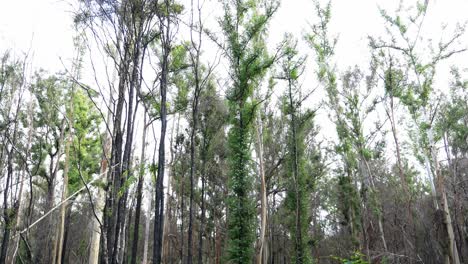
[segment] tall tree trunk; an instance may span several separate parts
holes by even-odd
[[[144,243],[143,247],[143,251],[142,264],[147,264],[148,262],[148,248],[150,232],[151,211],[152,209],[152,201],[151,192],[148,192],[149,204],[148,203],[147,213],[145,221]]]
[[[8,195],[11,188],[11,195],[13,198],[13,175],[14,171],[13,166],[13,157],[17,140],[20,108],[22,99],[22,91],[20,91],[16,108],[16,112],[13,119],[11,121],[12,124],[14,124],[13,132],[10,144],[10,150],[7,151],[7,168],[6,183],[4,188],[3,207],[4,229],[0,251],[0,263],[5,262],[7,258],[8,250],[10,239],[11,230],[13,222],[11,221],[15,220],[18,213],[19,207],[19,202],[17,198],[12,204],[12,208],[8,208]],[[5,137],[8,130],[10,129],[6,128],[5,131]],[[23,73],[24,75],[24,68]]]
[[[446,251],[449,259],[449,263],[454,264],[460,264],[460,260],[458,252],[457,243],[455,239],[454,231],[451,217],[449,208],[445,185],[445,181],[444,176],[441,171],[438,162],[437,153],[436,153],[434,141],[433,142],[432,128],[429,128],[428,135],[430,147],[430,153],[432,157],[434,165],[435,175],[437,182],[437,191],[439,196],[440,202],[440,206],[443,213],[444,226],[446,230],[448,241],[448,247]]]
[[[203,28],[201,17],[201,9],[197,1],[198,13],[198,42],[196,42],[193,36],[193,32],[195,27],[194,22],[194,1],[192,0],[191,3],[191,11],[190,30],[192,47],[194,51],[190,53],[193,66],[194,81],[195,86],[192,104],[192,126],[190,138],[190,193],[189,218],[188,241],[187,264],[193,264],[193,234],[194,204],[194,190],[195,186],[194,179],[196,171],[195,154],[195,138],[198,127],[198,110],[200,93],[203,87],[200,78],[200,63],[201,43],[202,39],[201,36]]]
[[[295,226],[294,235],[295,239],[294,244],[294,249],[295,261],[300,264],[303,263],[304,254],[302,244],[302,232],[301,228],[302,224],[301,220],[302,216],[302,209],[301,198],[302,194],[299,189],[299,167],[298,146],[297,131],[296,114],[295,103],[293,99],[292,86],[291,77],[288,80],[288,93],[290,109],[290,125],[292,133],[290,142],[292,150],[290,154],[292,160],[292,164],[295,198]]]
[[[263,140],[262,122],[261,118],[258,113],[257,118],[256,133],[256,145],[257,159],[259,163],[259,169],[261,185],[260,193],[261,199],[261,219],[260,234],[258,242],[257,264],[262,264],[264,260],[264,256],[263,251],[266,246],[265,239],[266,230],[267,226],[267,202],[266,187],[264,167],[263,152],[263,143],[262,138]]]
[[[189,212],[188,240],[187,259],[187,264],[192,264],[193,260],[193,217],[194,188],[195,186],[194,179],[196,171],[195,156],[195,139],[198,123],[198,112],[199,98],[201,90],[200,82],[199,78],[198,61],[198,53],[194,64],[195,86],[194,97],[192,107],[192,126],[190,138],[190,189]]]
[[[130,202],[131,200],[130,206],[128,210],[128,217],[126,218],[122,228],[122,236],[120,245],[119,256],[119,261],[118,263],[126,264],[128,262],[129,252],[127,244],[127,239],[131,238],[130,237],[130,228],[133,217],[133,209],[135,205],[135,193],[129,193],[130,195]]]
[[[194,190],[195,185],[194,180],[194,175],[196,170],[195,159],[195,136],[197,128],[198,100],[198,95],[195,95],[195,98],[193,104],[192,116],[193,122],[190,139],[190,164],[191,162],[190,171],[190,186],[189,209],[189,217],[188,234],[187,257],[187,264],[192,264],[193,260],[193,224]],[[197,91],[194,92],[197,93]]]
[[[172,219],[172,206],[173,202],[172,201],[175,196],[172,188],[173,176],[172,178],[174,162],[178,156],[178,152],[176,149],[175,155],[173,150],[174,134],[174,128],[175,130],[175,138],[179,134],[180,122],[180,113],[178,113],[177,118],[173,118],[172,122],[171,133],[169,140],[169,144],[170,160],[167,171],[167,182],[168,184],[166,192],[167,202],[166,213],[164,217],[163,236],[163,242],[162,255],[170,257],[171,261],[175,257],[172,253],[172,245],[170,236],[172,231],[172,225],[171,227]],[[167,257],[164,262],[168,261]],[[172,189],[172,194],[170,193]]]
[[[66,211],[65,221],[64,230],[63,242],[62,249],[63,252],[61,256],[61,263],[68,263],[68,258],[66,253],[67,251],[67,244],[68,246],[67,240],[68,242],[69,229],[71,218],[71,214],[72,210],[71,209],[73,204],[75,200],[75,198],[74,198],[69,201],[69,204]]]
[[[199,233],[198,254],[198,264],[202,264],[203,262],[203,237],[205,225],[205,202],[206,174],[205,176],[206,170],[206,154],[207,150],[206,141],[206,137],[203,137],[203,142],[202,147],[203,147],[201,155],[201,179],[202,183],[201,190],[201,205],[200,222]]]
[[[129,86],[128,107],[127,109],[126,136],[125,144],[122,161],[122,172],[118,181],[120,181],[119,185],[119,193],[121,188],[124,188],[122,196],[117,195],[118,199],[117,210],[117,220],[115,230],[114,248],[113,249],[114,253],[112,259],[112,263],[115,264],[119,263],[119,256],[123,256],[123,252],[125,245],[125,228],[127,208],[128,188],[125,184],[131,173],[131,158],[134,127],[134,120],[137,106],[133,106],[135,97],[134,93],[135,89],[134,79],[136,75],[135,72],[139,64],[137,59],[135,59],[133,65],[134,72]],[[123,246],[119,247],[122,242]]]
[[[92,220],[92,229],[90,250],[89,254],[88,263],[91,264],[98,264],[99,260],[99,254],[101,250],[105,250],[105,248],[101,248],[101,241],[103,232],[105,231],[104,226],[102,226],[103,216],[104,202],[104,190],[101,188],[97,188],[96,197],[96,206],[95,210],[96,216]],[[103,176],[107,173],[108,169],[109,154],[111,141],[111,136],[108,130],[105,136],[102,148],[103,152],[102,153],[100,169],[100,175]],[[111,115],[109,111],[107,118],[108,123],[111,119]]]
[[[128,43],[123,43],[124,47],[124,54],[123,58],[119,63],[118,75],[120,76],[118,87],[118,96],[113,118],[113,123],[111,161],[109,175],[107,183],[107,189],[104,218],[104,223],[106,235],[105,235],[103,243],[105,247],[103,254],[103,260],[105,263],[112,264],[116,257],[117,252],[114,252],[116,242],[117,219],[118,197],[118,193],[120,188],[122,169],[122,150],[123,140],[122,123],[125,95],[125,88],[127,83],[128,61],[129,51]]]
[[[136,264],[137,260],[138,246],[139,236],[140,220],[142,200],[145,169],[145,161],[146,137],[148,123],[146,123],[147,118],[146,111],[144,113],[143,130],[142,141],[142,145],[139,168],[139,175],[137,188],[136,201],[136,206],[135,219],[133,233],[132,249],[131,258],[131,264]]]
[[[18,213],[16,214],[15,225],[15,230],[18,231],[21,225],[21,217],[20,215],[22,211],[23,203],[23,199],[24,177],[26,173],[28,164],[25,161],[22,165],[22,171],[20,179],[20,186],[17,199],[18,203]],[[28,136],[26,148],[25,157],[29,157],[31,148],[32,137],[33,133],[33,126],[34,104],[32,98],[28,104]],[[20,241],[20,236],[17,234],[14,241],[15,247],[12,258],[11,259],[11,263],[15,263],[18,250]]]
[[[184,238],[185,232],[185,184],[184,173],[182,173],[181,176],[180,201],[180,219],[181,223],[180,228],[180,253],[179,251],[180,259],[181,263],[184,263],[185,245],[185,240]]]
[[[153,262],[156,264],[160,264],[162,257],[162,245],[164,221],[164,185],[163,187],[165,168],[165,140],[167,125],[167,111],[166,106],[167,100],[166,96],[167,92],[168,76],[168,67],[170,48],[170,17],[166,15],[166,18],[162,18],[160,27],[162,34],[162,39],[163,52],[161,65],[160,86],[160,99],[161,97],[160,105],[161,129],[160,136],[158,161],[157,176],[155,190],[155,220],[154,233],[153,256]],[[165,7],[169,14],[169,7],[170,5],[169,0],[165,0]],[[167,22],[163,24],[162,19]]]
[[[400,180],[402,184],[406,202],[407,202],[407,216],[406,216],[408,220],[409,226],[415,229],[416,227],[414,224],[413,214],[412,197],[408,184],[408,181],[405,176],[402,160],[400,147],[396,125],[395,116],[395,107],[393,95],[390,95],[390,103],[389,105],[390,109],[386,109],[387,117],[389,118],[391,127],[393,140],[395,145],[397,162],[398,169]],[[408,255],[410,252],[410,246],[406,239],[403,238],[403,243],[407,246],[405,246]]]
[[[74,117],[74,85],[72,85],[70,100],[70,108],[68,116],[68,128],[69,128],[67,140],[65,148],[65,161],[63,173],[62,201],[62,202],[66,200],[68,195],[68,177],[70,162],[70,149],[73,139]],[[57,228],[58,239],[57,239],[56,263],[61,264],[63,252],[62,247],[64,243],[65,219],[66,215],[66,210],[68,203],[64,202],[60,208],[60,219]]]
[[[56,256],[56,242],[55,244],[56,232],[52,234],[46,230],[55,230],[55,219],[53,216],[53,212],[43,219],[41,225],[38,229],[40,232],[44,232],[40,241],[41,246],[37,248],[35,262],[40,263],[46,263],[55,264]],[[50,155],[51,159],[49,167],[49,175],[47,181],[47,191],[46,195],[44,212],[46,213],[53,209],[54,204],[55,186],[60,163],[60,158],[62,155],[62,146],[64,142],[65,127],[66,123],[63,119],[61,127],[61,132],[59,137],[56,141],[56,151],[54,155]]]
[[[387,242],[385,236],[385,234],[383,226],[383,218],[382,216],[383,212],[383,208],[379,201],[379,208],[382,209],[382,212],[377,216],[378,220],[378,227],[380,235],[380,237],[382,241],[382,245],[386,253],[387,252],[388,252]],[[365,158],[366,157],[361,157],[364,162],[365,166],[367,170],[370,183],[371,188],[372,186],[372,191],[374,192],[376,191],[376,187],[374,181],[373,175],[370,168],[369,164]]]

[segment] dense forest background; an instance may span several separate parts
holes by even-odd
[[[272,22],[285,3],[271,0],[176,1],[172,0],[67,0],[73,22],[73,56],[61,59],[61,71],[53,72],[41,68],[41,61],[34,60],[33,48],[19,51],[12,46],[0,51],[0,263],[299,263],[432,263],[459,264],[468,262],[468,73],[466,66],[468,42],[464,20],[435,26],[431,16],[432,1],[399,1],[396,9],[375,8],[381,34],[366,34],[366,51],[348,49],[350,58],[365,57],[352,67],[341,67],[346,58],[336,49],[348,45],[340,40],[340,29],[332,26],[335,19],[353,19],[334,16],[334,2],[311,0],[309,15],[300,34],[296,28],[278,40],[269,38],[269,33],[288,21]]]

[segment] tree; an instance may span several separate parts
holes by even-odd
[[[165,0],[162,5],[160,14],[158,14],[161,45],[161,69],[159,81],[160,97],[160,111],[161,129],[160,133],[157,175],[155,189],[155,223],[154,234],[153,261],[156,263],[161,263],[164,220],[164,192],[163,187],[165,163],[165,140],[167,125],[167,110],[166,106],[167,102],[167,94],[169,67],[169,57],[172,49],[173,35],[173,30],[171,26],[176,23],[176,17],[181,11],[182,7],[171,0]]]
[[[331,19],[332,4],[314,0],[309,32],[301,37],[288,33],[280,43],[271,43],[278,36],[267,31],[295,30],[281,17],[274,20],[280,1],[256,0],[225,0],[216,2],[164,0],[75,0],[73,20],[79,46],[75,58],[61,57],[74,63],[70,70],[53,74],[39,69],[41,61],[34,64],[14,46],[0,57],[0,263],[194,263],[404,263],[464,263],[468,261],[466,230],[468,203],[466,172],[468,168],[468,119],[466,71],[458,61],[450,60],[466,50],[463,25],[444,25],[441,40],[426,28],[432,18],[432,1],[417,1],[411,6],[402,1],[395,13],[380,9],[384,24],[379,35],[369,37],[368,53],[360,53],[361,58],[370,62],[346,68],[354,45],[339,45],[332,33],[341,31]],[[444,71],[453,63],[451,82],[445,83]],[[302,44],[311,46],[311,56],[305,56]]]
[[[288,139],[287,166],[288,182],[291,182],[287,187],[286,206],[293,216],[289,225],[292,236],[294,254],[292,258],[294,263],[311,263],[310,252],[308,249],[309,235],[309,227],[310,217],[307,206],[310,196],[313,190],[314,180],[311,173],[307,171],[306,164],[305,148],[307,136],[313,126],[312,119],[313,121],[314,111],[310,109],[304,111],[302,105],[311,93],[304,95],[298,82],[304,70],[304,65],[306,57],[300,57],[296,48],[297,44],[290,35],[286,35],[287,42],[281,64],[281,72],[279,78],[285,80],[287,87],[287,91],[283,99],[283,110],[288,120]]]
[[[351,148],[352,140],[350,132],[343,118],[344,114],[344,110],[340,104],[337,79],[334,65],[329,62],[334,53],[334,47],[337,41],[337,38],[329,38],[328,33],[328,28],[331,17],[331,3],[329,2],[324,9],[316,1],[316,8],[320,21],[318,24],[314,25],[312,29],[313,33],[306,37],[309,43],[314,50],[316,55],[316,60],[318,65],[317,74],[318,79],[324,84],[328,99],[328,105],[332,109],[338,137],[338,143],[335,147],[335,151],[342,157],[342,167],[337,170],[338,174],[339,199],[341,203],[339,207],[343,217],[342,223],[348,227],[348,231],[351,237],[351,242],[355,250],[361,248],[359,235],[361,226],[359,219],[361,210],[356,187],[354,183],[356,171],[356,165],[355,154]]]
[[[44,78],[37,72],[34,87],[34,94],[38,103],[38,109],[34,118],[34,126],[39,133],[35,134],[35,142],[32,147],[32,153],[33,157],[37,157],[34,170],[41,179],[38,183],[40,187],[46,194],[45,203],[43,209],[45,213],[49,212],[54,207],[55,188],[61,160],[65,143],[65,135],[66,121],[64,113],[65,97],[68,91],[69,84],[63,77],[54,75]],[[56,255],[54,234],[48,232],[45,230],[55,230],[56,222],[55,211],[40,222],[36,235],[40,238],[37,245],[34,256],[36,262],[47,262],[54,263]],[[48,156],[49,162],[46,162],[44,156]]]
[[[434,131],[437,138],[442,138],[444,145],[444,149],[447,161],[446,169],[441,168],[441,173],[446,173],[447,195],[454,195],[452,206],[453,214],[454,234],[458,247],[459,256],[462,264],[468,258],[467,254],[463,250],[466,246],[466,242],[462,237],[463,216],[462,212],[466,209],[466,204],[462,202],[462,190],[465,186],[460,177],[463,170],[463,159],[468,151],[466,140],[468,136],[467,116],[468,110],[466,104],[468,83],[462,74],[462,72],[456,68],[451,68],[452,80],[450,84],[450,92],[445,100],[441,104],[439,113],[436,118]]]
[[[190,60],[192,68],[193,82],[193,90],[191,123],[190,142],[190,196],[189,215],[187,263],[192,264],[193,260],[193,243],[194,201],[196,164],[195,160],[196,156],[196,134],[198,131],[198,117],[200,96],[203,89],[207,86],[214,68],[214,65],[209,65],[207,70],[202,64],[201,61],[202,32],[203,34],[202,11],[200,1],[197,1],[197,12],[198,18],[196,22],[194,18],[195,13],[194,8],[194,2],[192,0],[191,5],[190,35],[191,45],[189,49]],[[199,263],[201,263],[202,259],[199,259]],[[202,256],[199,253],[199,258]],[[201,249],[202,245],[199,246]]]
[[[388,41],[371,38],[371,47],[375,49],[386,49],[399,55],[405,63],[405,68],[408,79],[399,97],[408,110],[415,124],[418,128],[417,137],[417,146],[423,150],[421,157],[427,172],[427,178],[431,185],[434,205],[437,212],[440,208],[443,218],[443,225],[446,231],[447,239],[447,246],[441,245],[443,249],[446,263],[460,263],[459,257],[450,214],[444,181],[444,177],[441,173],[437,156],[433,127],[433,120],[438,108],[431,104],[434,79],[436,75],[436,67],[440,62],[466,50],[465,48],[457,48],[456,41],[464,35],[464,28],[459,26],[448,40],[440,39],[437,48],[430,48],[430,56],[427,60],[417,49],[425,50],[421,43],[420,30],[427,14],[428,0],[424,3],[417,3],[416,7],[411,9],[414,13],[408,15],[408,19],[404,19],[398,14],[393,18],[386,10],[381,10],[382,16],[388,24],[387,30],[392,38]],[[412,32],[417,32],[416,37],[411,37]],[[435,109],[433,113],[431,109]]]
[[[3,165],[6,165],[6,179],[3,191],[3,218],[4,224],[0,253],[0,263],[6,263],[11,231],[15,224],[19,211],[21,200],[21,189],[19,193],[13,189],[14,179],[14,160],[18,158],[17,144],[21,135],[20,126],[20,119],[23,96],[25,92],[25,70],[27,59],[27,55],[23,62],[19,61],[12,61],[7,51],[1,58],[0,79],[0,104],[2,108],[0,119],[0,126],[4,132],[0,137],[3,141],[0,143],[1,151],[1,159],[6,153],[6,164],[0,164],[2,168],[0,172],[3,172]],[[16,180],[16,185],[21,184],[23,180],[18,177]],[[24,159],[21,166],[24,171],[26,165]]]
[[[221,242],[219,230],[222,230],[221,224],[222,212],[225,208],[224,199],[226,174],[226,137],[225,130],[228,116],[228,112],[224,101],[218,93],[217,87],[213,81],[209,81],[206,88],[201,93],[199,118],[201,142],[199,145],[200,161],[201,189],[200,197],[201,201],[200,210],[200,220],[198,250],[198,263],[203,263],[203,260],[213,262],[220,263],[218,250]],[[213,261],[210,253],[214,253],[215,257]],[[213,248],[216,252],[210,252]],[[213,164],[214,160],[219,160]],[[204,251],[206,252],[204,257]]]
[[[252,189],[252,179],[249,171],[250,155],[250,140],[252,122],[255,118],[257,104],[252,97],[253,92],[260,84],[261,78],[274,61],[273,57],[267,55],[263,37],[266,32],[268,22],[276,11],[278,6],[277,2],[269,3],[264,3],[248,1],[224,1],[224,16],[220,23],[227,42],[225,49],[227,58],[230,64],[231,88],[227,95],[227,99],[229,103],[231,128],[228,135],[229,153],[229,168],[230,172],[229,181],[228,222],[228,239],[229,246],[227,259],[234,263],[245,263],[251,261],[253,250],[255,215],[251,193]],[[262,6],[264,10],[260,11]]]
[[[68,109],[68,112],[73,112],[73,134],[70,148],[68,164],[69,167],[68,172],[67,193],[72,194],[85,187],[86,192],[83,194],[90,204],[92,215],[92,220],[101,221],[97,215],[99,211],[98,202],[94,199],[91,191],[91,187],[102,188],[100,182],[90,183],[96,175],[102,174],[100,163],[95,162],[101,157],[102,151],[100,142],[101,136],[100,130],[101,118],[95,106],[86,94],[81,89],[74,92],[71,106],[74,110]],[[66,205],[66,209],[64,225],[62,252],[60,262],[67,263],[66,255],[69,236],[68,236],[71,223],[70,218],[73,202],[79,198],[72,198]],[[66,159],[62,167],[65,174]]]
[[[395,67],[393,57],[386,58],[384,53],[379,55],[384,58],[381,62],[378,56],[373,57],[376,62],[376,67],[384,67],[384,72],[383,76],[385,93],[383,94],[382,101],[386,115],[390,123],[393,141],[395,146],[397,162],[398,173],[403,187],[404,197],[407,204],[407,218],[410,226],[414,226],[414,215],[412,202],[413,196],[410,186],[412,179],[408,178],[404,171],[403,159],[398,131],[397,129],[398,119],[396,112],[398,108],[398,100],[397,102],[398,95],[401,91],[401,87],[404,80],[402,71]],[[406,239],[405,238],[404,243],[408,244]]]
[[[104,244],[103,258],[108,263],[118,263],[121,255],[119,244],[124,241],[123,232],[125,228],[126,208],[128,192],[126,186],[126,182],[130,178],[131,170],[130,166],[133,141],[134,123],[138,102],[136,98],[141,91],[143,64],[147,46],[161,35],[153,30],[156,16],[164,13],[157,1],[110,1],[106,2],[87,0],[83,2],[82,9],[75,20],[89,29],[99,44],[102,37],[107,37],[112,40],[110,45],[104,44],[104,49],[113,60],[119,77],[117,90],[118,96],[113,115],[111,159],[106,201],[105,208],[106,212],[104,222],[106,233]],[[168,5],[166,0],[166,11],[168,11]],[[122,122],[125,115],[126,122]],[[126,109],[123,108],[126,101]],[[164,124],[166,119],[162,118]],[[165,104],[161,107],[165,109]]]

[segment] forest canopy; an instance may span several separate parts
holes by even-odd
[[[50,70],[47,60],[34,59],[34,50],[52,49],[54,44],[26,49],[0,44],[0,263],[88,263],[92,264],[143,263],[289,263],[300,264],[323,263],[429,263],[468,264],[468,77],[466,20],[436,20],[434,10],[451,2],[397,0],[391,9],[375,2],[373,27],[378,31],[364,33],[365,48],[357,49],[336,22],[361,19],[334,14],[341,1],[309,0],[301,28],[289,28],[297,18],[285,17],[286,0],[66,0],[73,52],[68,58],[60,58],[60,70]]]

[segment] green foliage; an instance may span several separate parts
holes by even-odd
[[[381,15],[387,24],[386,30],[390,37],[386,40],[370,38],[370,46],[382,55],[390,57],[390,66],[385,73],[385,87],[390,96],[400,99],[401,103],[405,105],[412,117],[416,130],[412,132],[416,150],[415,155],[421,155],[420,160],[432,159],[432,146],[441,138],[433,135],[434,126],[430,111],[437,111],[439,99],[433,88],[437,65],[441,62],[465,50],[466,49],[457,47],[459,40],[464,35],[465,27],[457,26],[449,38],[445,40],[442,36],[437,46],[432,47],[432,39],[428,39],[419,34],[426,18],[428,1],[423,2],[417,1],[415,5],[408,7],[403,7],[403,1],[395,14],[390,14],[385,10],[381,10]],[[404,62],[397,67],[392,63],[394,58]]]
[[[443,102],[438,116],[436,122],[436,138],[441,138],[445,137],[452,149],[453,154],[460,153],[468,154],[468,127],[467,123],[468,117],[468,106],[466,102],[468,101],[468,79],[463,77],[458,69],[453,68],[452,71],[452,79],[449,97]]]
[[[30,86],[36,101],[37,107],[34,112],[33,121],[33,126],[34,130],[39,132],[33,134],[33,139],[31,148],[31,152],[33,160],[33,171],[46,181],[38,182],[38,186],[42,187],[45,192],[48,187],[45,183],[51,184],[55,179],[52,178],[53,174],[53,167],[47,165],[46,158],[57,158],[59,148],[61,148],[63,138],[60,142],[62,131],[65,127],[66,98],[66,92],[69,86],[65,78],[59,75],[53,75],[44,77],[45,73],[40,71],[35,74],[34,83]]]
[[[302,91],[297,81],[304,69],[303,65],[306,57],[299,57],[296,48],[296,43],[290,36],[286,36],[285,46],[283,51],[284,55],[281,61],[281,71],[278,78],[284,79],[287,84],[287,93],[283,96],[282,105],[283,113],[289,122],[287,138],[288,140],[286,179],[287,195],[286,193],[285,205],[288,212],[288,225],[291,235],[291,241],[293,241],[292,258],[292,263],[311,263],[311,258],[308,247],[311,240],[309,237],[309,228],[310,216],[308,207],[310,196],[314,189],[317,170],[308,170],[319,165],[310,163],[320,163],[320,159],[308,160],[306,154],[306,140],[311,136],[315,136],[313,133],[313,120],[314,112],[309,110],[305,111],[301,109],[301,105],[304,98],[301,98]]]
[[[317,15],[320,19],[320,21],[312,26],[312,33],[305,35],[305,39],[313,50],[315,51],[317,64],[318,68],[317,73],[318,79],[322,82],[326,82],[329,84],[327,89],[334,90],[333,86],[336,84],[336,77],[332,70],[330,72],[330,65],[328,61],[334,54],[334,48],[337,42],[337,38],[329,38],[328,33],[328,28],[331,18],[331,1],[329,1],[325,7],[322,7],[319,1],[315,0],[315,10]]]
[[[81,177],[87,182],[91,180],[91,175],[99,173],[100,166],[100,162],[102,151],[100,139],[99,128],[101,122],[101,118],[90,99],[84,93],[82,90],[77,90],[73,96],[73,120],[73,141],[70,153],[69,182],[68,184],[69,192],[73,192],[79,189],[83,184]]]
[[[157,7],[157,11],[162,17],[166,17],[174,14],[177,15],[182,13],[184,9],[184,7],[183,5],[179,3],[174,1],[170,1],[168,6],[167,7],[164,1],[160,2],[155,2],[158,4]]]
[[[357,251],[353,253],[353,255],[349,258],[347,259],[336,257],[333,258],[344,264],[369,264],[369,262],[365,260],[365,255]]]
[[[250,261],[253,253],[253,242],[255,239],[255,216],[256,214],[253,197],[251,196],[252,188],[252,177],[249,170],[248,164],[250,161],[250,153],[249,144],[250,136],[248,131],[249,127],[235,126],[230,130],[228,138],[229,154],[229,167],[230,171],[229,178],[229,187],[230,195],[227,202],[229,210],[229,216],[228,220],[229,224],[229,259],[235,263],[246,263]]]
[[[169,71],[172,72],[177,72],[187,68],[189,66],[187,62],[188,58],[187,59],[188,54],[186,46],[189,45],[186,43],[182,43],[184,44],[174,46],[171,50],[170,54],[171,58],[169,62]]]
[[[92,175],[99,172],[100,161],[102,152],[100,142],[99,127],[101,122],[101,118],[92,102],[82,90],[76,90],[71,97],[72,87],[72,83],[64,77],[60,75],[53,75],[43,78],[44,72],[37,72],[35,81],[32,86],[33,94],[37,102],[37,108],[34,115],[33,126],[35,130],[41,132],[33,134],[35,138],[31,148],[31,152],[35,162],[33,171],[37,171],[37,174],[48,181],[56,179],[51,179],[53,171],[52,172],[46,162],[47,156],[57,158],[59,148],[63,149],[68,133],[72,133],[72,140],[70,152],[68,183],[69,192],[74,192],[82,186],[83,180],[89,181]],[[73,106],[73,130],[69,132],[68,125],[68,116]],[[63,159],[60,163],[60,168],[63,169]],[[68,98],[73,98],[72,102]],[[44,191],[47,188],[43,186]]]
[[[394,97],[398,97],[402,96],[402,91],[403,87],[401,86],[403,81],[404,75],[402,71],[398,69],[394,69],[390,68],[390,69],[385,70],[385,78],[384,82],[385,90],[389,95]]]
[[[251,261],[254,252],[255,228],[255,209],[252,194],[252,177],[249,170],[250,160],[251,127],[257,106],[252,97],[254,89],[258,87],[267,69],[272,65],[274,58],[267,54],[266,46],[263,40],[268,22],[278,6],[277,2],[249,1],[224,1],[224,17],[219,21],[227,42],[226,53],[230,63],[230,73],[232,84],[227,94],[229,106],[231,127],[228,136],[229,162],[229,172],[228,223],[228,260],[234,263],[247,263]],[[259,12],[263,6],[263,12]]]
[[[327,105],[332,112],[338,138],[334,151],[341,157],[341,163],[335,171],[338,177],[338,190],[337,200],[342,224],[347,230],[351,238],[352,248],[360,248],[362,225],[367,224],[362,222],[363,204],[374,210],[376,215],[380,215],[380,206],[366,178],[372,177],[363,164],[373,158],[373,152],[368,148],[363,126],[364,118],[376,108],[376,100],[364,101],[369,97],[372,86],[368,86],[363,96],[360,85],[364,77],[363,73],[357,68],[343,73],[341,85],[338,84],[334,66],[331,62],[336,39],[328,37],[328,24],[330,20],[330,4],[322,9],[318,3],[316,8],[321,22],[313,27],[313,34],[306,37],[314,51],[319,68],[317,75],[318,79],[324,84],[328,97]],[[367,78],[368,84],[372,85],[369,81],[371,76]],[[394,77],[393,72],[389,75]],[[394,88],[388,86],[389,90]]]
[[[128,171],[126,171],[123,173],[125,177],[125,181],[118,191],[118,196],[119,198],[123,196],[133,184],[137,182],[138,180],[137,176],[136,176],[132,174],[129,177],[128,174],[129,174]]]
[[[354,186],[352,177],[345,175],[343,175],[338,177],[338,194],[339,202],[338,207],[341,214],[343,218],[342,225],[350,227],[350,233],[353,245],[356,246],[360,243],[357,239],[357,230],[359,230],[361,224],[358,220],[360,216],[360,205],[359,196]]]

